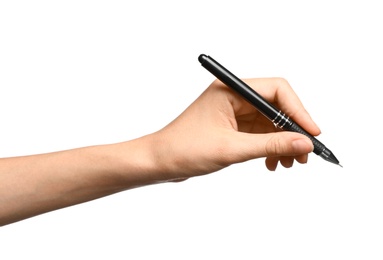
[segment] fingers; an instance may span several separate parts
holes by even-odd
[[[270,156],[266,158],[265,163],[267,168],[271,171],[275,171],[277,167],[279,162],[280,162],[283,167],[288,168],[292,167],[295,160],[300,163],[307,163],[308,158],[308,154],[307,153],[313,151],[311,150],[307,150],[312,146],[311,141],[310,141],[303,139],[299,139],[292,142],[292,153],[296,153],[299,155],[293,156],[272,156],[272,152],[269,152]],[[270,146],[272,147],[274,146],[276,147],[270,150],[275,151],[281,150],[279,149],[281,148],[277,146],[282,144],[278,141],[275,143],[271,142]],[[285,150],[288,151],[289,149]],[[301,153],[302,151],[302,154],[298,154]]]
[[[279,162],[280,162],[283,167],[288,168],[292,167],[295,160],[296,161],[302,164],[303,164],[307,163],[308,159],[308,154],[303,154],[294,157],[290,156],[286,157],[274,156],[276,157],[267,157],[265,161],[266,167],[271,171],[275,171],[277,167]]]
[[[259,147],[264,149],[259,149],[254,152],[257,157],[262,157],[285,156],[294,156],[309,153],[313,151],[313,145],[310,139],[307,138],[307,137],[297,133],[287,132],[279,132],[277,133],[271,133],[267,134],[253,135],[252,141],[256,143],[258,148]],[[251,138],[252,136],[248,137]]]
[[[311,118],[300,100],[287,81],[281,78],[267,78],[265,79],[248,79],[244,81],[248,84],[263,97],[285,113],[310,133],[314,135],[320,135],[320,129]],[[284,167],[289,168],[293,166],[294,160],[300,163],[306,163],[308,159],[308,153],[312,151],[312,142],[306,138],[304,139],[297,139],[289,143],[289,140],[278,138],[273,138],[266,141],[265,148],[265,153],[267,157],[265,161],[267,168],[272,171],[276,170],[279,162]],[[291,154],[295,154],[292,157]]]
[[[300,134],[291,132],[283,132],[263,134],[251,134],[236,132],[235,137],[230,138],[236,143],[233,143],[235,153],[232,153],[239,158],[233,157],[232,159],[236,161],[241,161],[264,157],[266,157],[266,167],[273,172],[276,168],[279,162],[285,167],[288,168],[292,166],[295,160],[300,163],[306,163],[308,158],[307,154],[313,151],[313,145],[310,139]]]
[[[275,171],[278,165],[279,159],[279,157],[269,157],[267,158],[266,158],[265,162],[267,169],[271,171]]]
[[[172,163],[165,163],[172,166],[170,171],[175,174],[177,178],[187,177],[209,173],[215,171],[232,164],[258,158],[266,158],[266,165],[269,170],[275,170],[279,162],[283,167],[291,167],[295,161],[302,163],[307,162],[307,154],[313,151],[313,144],[311,140],[302,134],[276,130],[272,123],[241,97],[221,82],[216,79],[207,90],[174,121],[165,128],[163,131],[174,144],[165,146],[173,149],[176,156]],[[270,79],[253,79],[245,80],[249,86],[255,89],[260,95],[280,109],[310,133],[315,135],[321,132],[310,117],[297,96],[286,81],[282,79],[268,78]],[[174,142],[174,135],[178,135],[178,141]],[[201,163],[195,164],[190,162],[195,160]],[[183,172],[182,176],[178,172]],[[161,155],[170,153],[166,152]]]
[[[272,103],[278,108],[300,125],[307,131],[311,134],[315,136],[320,134],[320,130],[304,107],[302,103],[299,98],[285,79],[281,78],[265,78],[263,79],[249,79],[243,80],[248,84],[263,97],[267,100]]]

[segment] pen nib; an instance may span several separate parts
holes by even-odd
[[[343,168],[344,167],[340,164],[338,164],[339,166]]]

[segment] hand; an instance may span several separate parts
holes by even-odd
[[[216,171],[232,164],[266,156],[266,165],[269,170],[275,170],[279,161],[285,167],[292,167],[294,159],[300,163],[307,162],[308,155],[313,149],[313,144],[306,136],[291,132],[282,132],[276,129],[272,123],[245,101],[220,82],[215,80],[205,92],[176,119],[158,132],[132,140],[116,144],[93,146],[44,154],[0,159],[0,226],[50,211],[91,200],[136,187],[168,181],[178,181]],[[298,98],[284,79],[251,79],[245,81],[267,100],[273,103],[314,136],[318,135],[320,131],[303,107]],[[9,187],[19,187],[14,189]]]
[[[266,157],[266,167],[274,172],[279,162],[286,168],[293,166],[294,159],[300,163],[307,163],[308,155],[313,149],[313,144],[306,136],[292,132],[280,131],[271,122],[240,96],[235,93],[221,82],[216,79],[207,89],[204,93],[177,118],[163,129],[152,135],[156,140],[156,152],[157,163],[169,179],[182,179],[205,174],[219,170],[229,165],[257,158]],[[279,78],[266,78],[264,79],[249,79],[244,81],[267,100],[283,111],[310,133],[315,136],[320,134],[320,130],[312,120],[300,101],[286,80]]]

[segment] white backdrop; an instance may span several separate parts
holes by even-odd
[[[181,113],[214,80],[213,76],[200,66],[197,58],[200,53],[209,54],[240,77],[284,77],[289,81],[322,131],[320,138],[337,156],[344,168],[327,163],[314,154],[309,156],[309,164],[268,172],[262,159],[234,165],[212,175],[191,179],[183,183],[155,185],[136,189],[42,215],[0,228],[0,259],[223,259],[383,259],[383,233],[381,148],[380,125],[383,47],[382,32],[383,19],[380,1],[188,1],[77,1],[0,1],[0,157],[26,155],[129,140],[159,130]]]

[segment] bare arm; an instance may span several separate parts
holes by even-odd
[[[38,155],[0,159],[0,225],[4,225],[53,210],[88,201],[132,188],[168,181],[177,181],[214,172],[232,164],[262,157],[266,157],[266,167],[270,170],[275,170],[279,162],[285,167],[292,167],[294,160],[304,164],[313,148],[311,141],[301,134],[289,132],[279,132],[271,123],[219,81],[214,81],[208,89],[175,120],[157,132],[134,140],[115,144],[86,147],[70,150]],[[248,84],[256,89],[260,94],[290,115],[295,121],[313,135],[318,135],[320,131],[286,81],[281,79],[249,79]]]
[[[156,177],[152,174],[153,162],[148,137],[143,137],[139,139],[117,144],[87,147],[76,149],[45,154],[10,158],[0,159],[0,225],[6,224],[60,208],[84,202],[132,188],[157,182]]]

